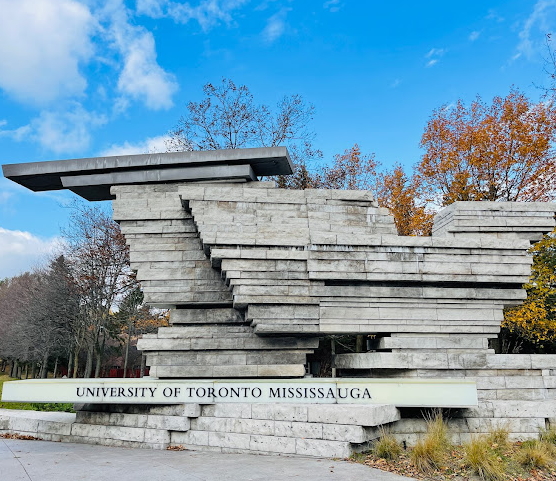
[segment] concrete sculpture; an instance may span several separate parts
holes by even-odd
[[[152,377],[160,379],[275,379],[304,378],[307,374],[307,358],[326,334],[372,335],[375,341],[371,352],[337,355],[334,362],[340,375],[364,379],[455,380],[476,382],[478,405],[464,409],[453,419],[454,436],[462,438],[504,423],[514,436],[531,437],[556,416],[556,356],[495,354],[488,341],[497,338],[505,307],[520,303],[526,297],[522,285],[529,279],[531,259],[526,253],[529,244],[554,228],[555,203],[457,202],[437,214],[432,237],[399,237],[390,214],[365,191],[310,190],[298,191],[276,189],[273,182],[256,182],[257,176],[291,173],[291,163],[285,148],[179,153],[6,165],[3,175],[34,190],[68,188],[90,200],[113,199],[114,219],[119,222],[130,248],[131,261],[149,304],[171,309],[171,325],[141,339],[138,347],[145,352]],[[422,425],[408,412],[402,420],[398,406],[313,405],[309,404],[220,404],[216,402],[160,407],[85,405],[68,436],[95,442],[127,442],[159,447],[173,443],[197,448],[342,456],[361,448],[378,434],[376,427],[386,423],[400,438],[413,443]],[[91,434],[103,427],[105,436]]]

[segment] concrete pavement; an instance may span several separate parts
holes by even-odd
[[[93,445],[11,439],[0,438],[0,480],[5,481],[195,481],[274,481],[285,480],[318,481],[407,481],[411,479],[345,461],[302,457],[249,455],[245,454],[225,454],[195,451],[162,451],[109,447]]]

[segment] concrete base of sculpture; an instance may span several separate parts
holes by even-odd
[[[120,405],[81,405],[77,414],[0,410],[0,433],[14,433],[31,436],[44,440],[154,449],[173,447],[195,450],[233,453],[290,454],[324,457],[346,457],[369,448],[373,440],[380,436],[381,427],[394,434],[400,441],[412,446],[426,430],[426,421],[409,416],[416,414],[388,405],[316,405],[302,404],[219,403],[215,404],[187,404],[162,406]],[[500,426],[510,430],[512,439],[537,439],[539,429],[545,427],[546,420],[555,421],[556,405],[553,400],[540,401],[507,401],[495,403],[480,402],[478,408],[451,411],[448,421],[450,435],[454,443],[466,442],[473,436]]]
[[[89,405],[78,411],[73,422],[66,416],[57,420],[48,420],[48,416],[36,416],[30,419],[24,412],[9,413],[5,411],[0,414],[0,433],[15,433],[37,437],[45,440],[155,449],[165,449],[171,446],[180,446],[186,449],[235,453],[278,454],[293,454],[324,457],[345,457],[368,447],[368,442],[380,436],[378,426],[387,426],[400,419],[399,410],[390,405],[318,405],[296,404],[243,404],[213,404],[209,405],[191,404],[169,406]]]

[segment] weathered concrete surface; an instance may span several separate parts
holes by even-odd
[[[531,259],[526,249],[554,226],[555,203],[460,202],[445,209],[436,216],[433,237],[398,237],[388,209],[380,208],[369,192],[324,190],[285,191],[268,182],[221,183],[226,175],[235,182],[289,167],[288,153],[261,149],[256,152],[227,151],[169,154],[4,166],[5,176],[36,190],[57,189],[66,185],[88,198],[109,198],[108,187],[113,184],[114,218],[120,222],[130,248],[132,266],[143,286],[147,303],[172,308],[171,325],[143,338],[138,346],[146,352],[151,375],[159,378],[230,377],[303,377],[307,358],[324,334],[368,335],[370,352],[335,356],[340,376],[461,378],[477,380],[480,405],[474,410],[467,410],[457,428],[466,434],[485,431],[495,421],[508,419],[514,436],[531,437],[539,425],[554,422],[556,363],[554,356],[494,355],[488,341],[497,337],[505,308],[517,304],[526,297],[522,285],[529,279]],[[275,444],[261,433],[267,423],[239,422],[240,431],[253,426],[254,432],[232,432],[228,422],[223,431],[199,432],[190,443],[221,449],[272,450],[276,452],[300,452],[304,445],[275,434]],[[135,431],[133,426],[119,426],[122,442],[159,446],[169,442],[164,430]],[[118,435],[110,424],[75,428],[82,437],[96,439],[104,434]],[[190,169],[206,168],[203,179],[221,176],[216,183],[194,183],[198,175]],[[169,169],[185,169],[183,178],[167,184]],[[347,446],[319,444],[314,452],[323,447],[342,450]],[[233,166],[234,174],[222,175],[227,165]]]
[[[136,184],[204,180],[255,180],[256,176],[285,175],[293,173],[292,165],[286,147],[270,147],[228,150],[200,151],[127,155],[13,164],[2,165],[4,176],[34,191],[58,190],[66,188],[89,200],[97,201],[111,199],[110,186],[121,184]]]
[[[321,457],[342,458],[367,448],[370,442],[379,436],[379,426],[388,426],[400,419],[399,410],[390,405],[358,406],[354,405],[269,404],[261,405],[248,403],[199,405],[190,404],[175,406],[85,405],[77,414],[24,411],[0,409],[0,432],[37,437],[42,440],[126,447],[148,448],[162,450],[172,446],[181,446],[189,449],[227,453],[258,454],[292,454]]]
[[[58,481],[66,479],[88,481],[141,481],[148,480],[181,481],[279,481],[293,479],[307,481],[411,481],[411,479],[345,461],[286,456],[273,457],[244,454],[227,454],[192,451],[156,451],[41,441],[26,441],[11,439],[0,439],[0,479],[7,481]]]
[[[504,308],[519,303],[526,294],[521,287],[529,278],[531,259],[526,253],[530,240],[554,227],[555,204],[487,203],[461,203],[439,214],[441,229],[432,237],[397,237],[393,221],[387,210],[379,207],[368,191],[315,190],[295,191],[274,188],[273,182],[244,183],[199,183],[114,187],[114,219],[118,220],[130,246],[132,263],[149,304],[173,308],[170,319],[173,326],[145,336],[137,346],[146,352],[152,375],[163,378],[204,377],[285,377],[304,376],[305,355],[310,354],[323,334],[357,334],[377,336],[376,349],[387,351],[388,364],[379,359],[383,354],[339,357],[337,367],[347,369],[466,369],[483,366],[486,354],[493,354],[487,340],[498,336]],[[451,228],[474,223],[486,229],[464,234]],[[519,223],[519,238],[511,235]]]

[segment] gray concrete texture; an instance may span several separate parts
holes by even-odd
[[[379,208],[368,192],[321,190],[287,191],[275,188],[269,181],[241,184],[179,184],[159,186],[115,186],[114,217],[119,220],[130,246],[133,265],[142,281],[147,300],[174,308],[170,317],[173,326],[141,339],[139,347],[146,352],[152,375],[163,377],[248,376],[303,376],[303,357],[316,346],[311,343],[324,334],[377,334],[376,352],[336,355],[336,367],[370,377],[458,378],[477,381],[479,405],[452,424],[455,436],[465,441],[472,433],[487,432],[494,423],[507,423],[516,439],[533,438],[555,409],[556,356],[496,355],[487,342],[498,335],[504,308],[521,302],[526,293],[520,286],[529,278],[531,259],[526,253],[529,244],[554,227],[555,203],[525,203],[459,202],[436,215],[433,237],[398,237],[389,211]],[[219,443],[247,446],[246,429],[256,433],[252,423],[240,422],[242,431],[236,435],[228,422],[221,431],[229,436],[217,439],[198,432],[198,421],[181,441],[197,446]],[[396,437],[411,444],[417,440],[416,423],[401,422]],[[271,446],[275,452],[295,452],[288,442]],[[290,342],[297,336],[304,336],[305,344]],[[318,449],[320,440],[315,440],[311,449]]]
[[[378,352],[367,362],[359,356],[338,358],[338,367],[360,369],[454,368],[446,363],[449,355],[453,365],[460,363],[460,355],[493,354],[486,341],[497,336],[505,307],[518,303],[526,296],[521,286],[529,277],[531,258],[525,254],[530,241],[553,227],[555,204],[529,203],[457,203],[438,215],[441,226],[432,237],[398,237],[389,210],[379,207],[368,191],[311,190],[299,191],[275,189],[272,182],[242,183],[198,183],[134,186],[114,186],[114,219],[118,220],[130,246],[132,267],[141,281],[147,302],[164,307],[178,307],[171,312],[173,326],[144,337],[137,346],[146,353],[153,377],[199,377],[304,376],[304,357],[316,347],[317,337],[326,334],[390,334],[379,341],[379,349],[392,350],[386,365]],[[449,230],[461,220],[465,226],[478,226],[486,230],[463,232]],[[395,355],[406,350],[419,351],[423,361]],[[314,336],[303,345],[290,341],[297,336]],[[518,224],[521,238],[512,237]]]
[[[92,444],[121,447],[138,447],[156,449],[165,449],[169,446],[180,446],[189,449],[200,449],[213,452],[251,454],[293,454],[318,457],[339,458],[349,457],[355,450],[360,451],[367,449],[370,442],[380,436],[378,426],[389,426],[400,419],[399,411],[392,405],[339,405],[222,403],[206,405],[187,404],[174,406],[124,405],[83,405],[76,414],[0,409],[0,432],[30,436],[43,440]]]
[[[377,343],[369,352],[336,355],[336,368],[365,377],[400,377],[459,378],[477,381],[479,406],[462,414],[468,423],[455,428],[461,433],[485,432],[493,421],[510,422],[512,435],[527,438],[551,418],[556,409],[556,357],[547,355],[495,355],[487,340],[497,338],[505,307],[519,304],[526,295],[521,286],[528,280],[532,258],[526,254],[529,245],[554,228],[555,203],[456,202],[437,214],[432,237],[397,236],[392,216],[365,191],[275,189],[273,182],[247,182],[254,177],[290,167],[285,148],[142,155],[4,166],[4,175],[37,191],[67,187],[89,198],[115,196],[114,214],[130,247],[132,268],[136,270],[148,304],[171,308],[171,325],[143,338],[137,346],[146,352],[151,376],[160,378],[263,377],[304,377],[306,357],[324,334],[357,334],[375,336]],[[341,442],[327,439],[322,426],[322,439],[307,440],[301,429],[314,434],[314,426],[295,426],[292,440],[258,433],[270,424],[241,419],[233,423],[213,414],[212,419],[194,421],[182,441],[209,449],[237,449],[319,455],[348,452],[361,440],[355,437]],[[170,423],[150,428],[105,425],[104,417],[90,414],[89,425],[76,423],[71,434],[93,442],[107,432],[118,442],[142,443],[155,447],[169,442]],[[395,434],[411,444],[416,435],[414,423]],[[197,182],[213,177],[213,182]]]
[[[266,456],[242,454],[227,454],[192,451],[159,451],[67,443],[10,439],[0,439],[0,480],[5,481],[58,481],[63,480],[84,481],[247,481],[299,480],[304,481],[407,481],[411,479],[345,461],[286,456]]]
[[[128,184],[139,184],[183,181],[187,182],[208,180],[217,181],[222,179],[243,181],[256,180],[256,176],[287,175],[292,173],[293,166],[286,147],[267,147],[242,149],[141,154],[137,155],[127,155],[13,164],[6,164],[2,166],[4,176],[34,191],[57,190],[67,188],[88,200],[95,201],[111,199],[110,189],[111,185]]]

